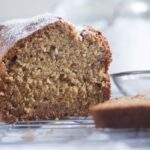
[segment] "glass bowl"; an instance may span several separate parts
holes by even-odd
[[[150,93],[150,70],[144,70],[142,71],[132,71],[117,73],[111,75],[112,79],[117,87],[118,87],[119,91],[124,95],[134,95],[142,93]]]

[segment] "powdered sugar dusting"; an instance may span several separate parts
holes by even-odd
[[[0,56],[4,56],[11,47],[13,47],[16,42],[32,34],[38,30],[41,29],[46,26],[50,24],[54,23],[58,21],[63,21],[62,18],[56,17],[51,14],[47,13],[45,14],[30,18],[31,19],[20,19],[7,21],[0,24]]]
[[[85,36],[87,35],[90,35],[95,36],[97,34],[101,34],[100,31],[90,26],[86,26],[81,30],[85,31],[81,34]]]

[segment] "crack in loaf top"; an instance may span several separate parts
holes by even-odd
[[[22,19],[12,20],[1,23],[0,24],[0,57],[2,58],[8,51],[11,48],[20,40],[25,38],[37,31],[41,29],[50,24],[52,24],[60,21],[63,22],[65,21],[62,18],[54,16],[54,15],[48,13],[46,14],[45,14],[30,18],[31,19]]]

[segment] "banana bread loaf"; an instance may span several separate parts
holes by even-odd
[[[101,104],[96,105],[91,108],[91,111],[93,115],[95,122],[97,128],[150,128],[150,95],[135,95],[137,96],[132,96],[117,98],[115,98]]]
[[[74,26],[66,22],[61,17],[55,17],[49,13],[29,19],[15,20],[5,22],[0,24],[0,109],[1,119],[7,122],[38,120],[61,118],[69,116],[84,116],[88,115],[89,107],[100,102],[107,100],[110,96],[110,83],[108,71],[109,65],[111,61],[111,53],[107,41],[100,32],[90,27],[86,28],[79,33],[76,30]]]

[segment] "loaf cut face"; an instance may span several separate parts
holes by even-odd
[[[111,61],[111,53],[107,42],[100,32],[90,27],[88,27],[80,32],[77,32],[74,26],[66,22],[61,18],[53,16],[49,14],[39,16],[29,19],[5,22],[0,25],[0,101],[0,107],[1,119],[7,122],[50,119],[61,118],[72,116],[84,116],[88,115],[89,107],[100,102],[107,100],[110,96],[110,82],[108,72],[108,68]]]
[[[143,94],[139,94],[141,95],[123,97],[119,98],[112,98],[112,99],[108,101],[103,103],[104,104],[99,104],[91,108],[91,111],[93,115],[95,122],[97,128],[150,128],[150,95]]]

